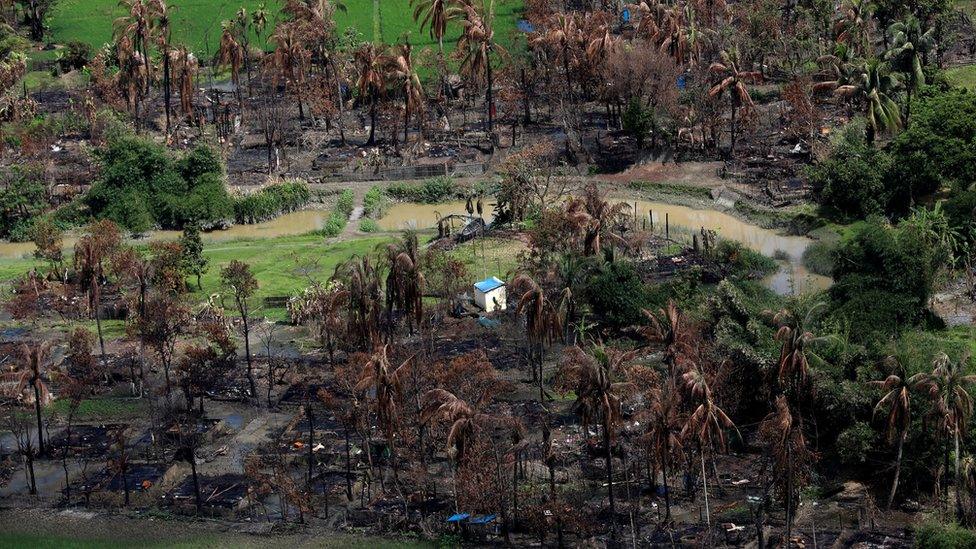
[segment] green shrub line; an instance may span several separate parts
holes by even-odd
[[[324,236],[329,237],[335,237],[342,233],[354,208],[354,204],[355,198],[352,190],[346,189],[340,194],[335,207],[326,221],[323,227],[319,232]]]
[[[360,223],[359,228],[360,232],[371,233],[378,232],[382,230],[377,221],[371,218],[363,218]]]
[[[287,181],[268,186],[257,192],[237,197],[234,203],[234,210],[235,222],[241,224],[252,224],[266,221],[285,213],[293,212],[305,206],[311,200],[311,193],[308,187],[304,182],[296,181]]]
[[[393,183],[386,189],[386,193],[390,198],[400,201],[432,204],[454,199],[460,199],[466,197],[455,181],[451,177],[441,176],[425,180],[420,184],[402,183]]]
[[[373,219],[379,219],[384,215],[390,204],[390,200],[382,188],[378,186],[374,186],[369,189],[364,198],[364,216]]]

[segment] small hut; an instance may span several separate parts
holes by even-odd
[[[493,276],[474,284],[474,299],[476,304],[486,312],[492,312],[498,310],[506,310],[506,284],[497,277]]]

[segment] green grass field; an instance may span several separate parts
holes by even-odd
[[[280,4],[277,0],[172,0],[168,3],[173,10],[173,37],[175,42],[187,44],[202,57],[215,52],[219,39],[221,21],[231,18],[243,6],[251,12],[265,3],[274,23]],[[407,34],[414,45],[437,47],[426,33],[421,33],[417,24],[413,21],[410,0],[374,0],[351,0],[345,0],[346,12],[337,11],[336,17],[339,33],[353,26],[364,40],[380,41],[390,44],[400,41]],[[54,41],[60,43],[76,40],[86,42],[97,48],[112,41],[113,21],[124,13],[118,5],[118,0],[61,0],[49,21]],[[504,46],[510,46],[522,6],[522,0],[496,0],[496,39]],[[452,44],[460,34],[460,28],[454,24],[445,40],[445,45]],[[378,21],[374,13],[374,7],[378,7]]]
[[[976,91],[976,65],[966,65],[947,70],[946,75],[948,79],[953,85],[969,89],[969,90]]]

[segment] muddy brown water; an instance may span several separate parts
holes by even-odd
[[[802,265],[802,254],[813,241],[809,238],[800,236],[788,236],[750,224],[726,213],[715,210],[701,209],[643,200],[629,200],[631,214],[637,215],[639,219],[649,219],[648,212],[652,214],[655,231],[664,232],[666,217],[673,236],[688,235],[703,228],[717,231],[720,237],[738,241],[750,248],[769,256],[779,253],[788,259],[780,261],[781,270],[765,279],[765,284],[779,294],[825,289],[831,282],[829,278],[811,273]],[[304,210],[283,215],[271,221],[250,225],[235,225],[226,230],[202,234],[204,242],[222,242],[245,239],[259,239],[300,235],[322,228],[330,212],[322,210]],[[423,229],[435,226],[439,217],[455,214],[466,215],[465,201],[435,204],[397,203],[390,207],[379,223],[382,229],[390,231],[410,228]],[[34,249],[33,243],[17,243],[1,242],[0,247],[0,258],[18,258],[30,255]],[[176,231],[152,231],[145,240],[169,240],[177,238],[180,233]],[[489,220],[494,214],[492,205],[486,202],[483,216]],[[65,237],[65,248],[73,247],[77,236]]]

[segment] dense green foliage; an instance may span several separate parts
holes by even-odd
[[[363,208],[364,206],[364,216],[374,219],[378,219],[382,217],[389,205],[390,201],[380,186],[373,186],[367,192],[364,197]]]
[[[890,198],[885,187],[884,178],[891,163],[890,157],[885,153],[875,148],[865,140],[863,128],[855,123],[844,129],[840,137],[833,145],[830,155],[809,170],[808,175],[823,207],[830,216],[842,219],[855,219],[886,212]]]
[[[419,184],[397,183],[391,184],[385,192],[392,198],[399,201],[423,203],[437,203],[461,197],[454,180],[445,176],[425,180]]]
[[[631,262],[616,261],[604,264],[589,281],[585,290],[585,298],[594,314],[603,322],[608,325],[620,328],[641,323],[643,316],[641,310],[649,305],[649,295],[647,289],[639,277]]]
[[[893,227],[874,217],[857,229],[853,236],[842,244],[836,252],[833,274],[835,282],[830,291],[835,316],[851,328],[852,336],[865,342],[872,336],[884,336],[897,333],[903,328],[922,320],[931,293],[937,263],[935,255],[937,251],[914,225],[908,224]]]
[[[311,192],[305,183],[298,181],[288,181],[267,186],[256,193],[244,195],[236,199],[234,205],[234,216],[237,223],[247,224],[265,221],[273,218],[281,214],[295,211],[306,205],[311,197]]]
[[[11,169],[10,173],[6,174],[0,186],[0,238],[10,238],[18,240],[25,240],[34,217],[43,212],[47,207],[46,190],[43,169],[31,166],[17,167]]]
[[[808,176],[816,191],[824,212],[831,217],[842,220],[860,219],[870,215],[905,216],[924,198],[943,188],[951,189],[954,193],[966,192],[976,180],[976,94],[962,90],[930,86],[912,100],[911,126],[899,134],[882,150],[864,140],[862,123],[851,124],[843,130],[833,145],[829,155],[808,170]]]
[[[207,146],[198,146],[180,158],[175,158],[162,146],[145,139],[134,137],[122,137],[110,141],[107,146],[96,153],[101,167],[101,173],[84,199],[96,218],[106,218],[131,231],[144,231],[156,226],[168,229],[179,229],[191,222],[207,223],[230,218],[233,214],[233,202],[224,185],[223,164],[216,152]]]

